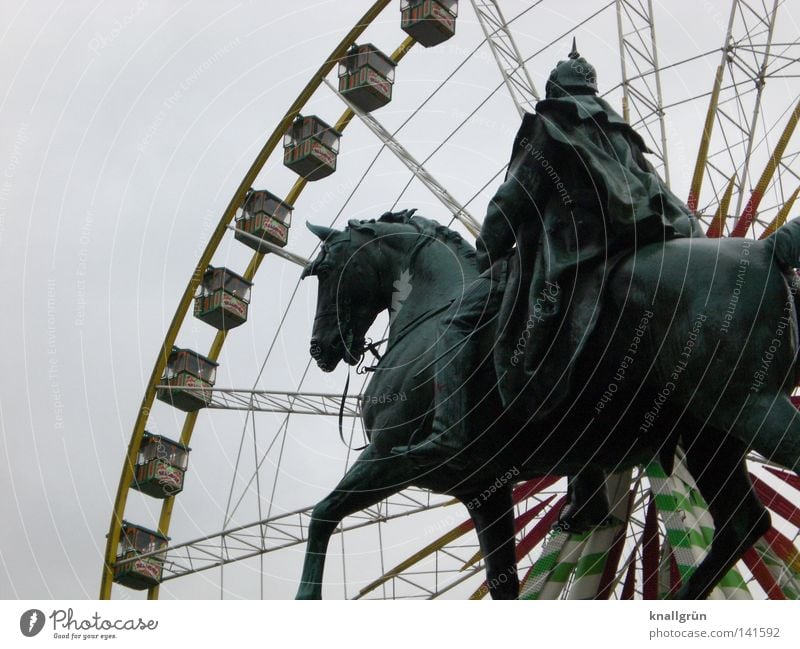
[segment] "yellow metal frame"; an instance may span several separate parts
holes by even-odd
[[[237,210],[242,204],[246,194],[291,123],[322,82],[355,41],[388,4],[390,0],[377,0],[342,40],[312,77],[275,128],[241,182],[210,238],[179,302],[154,366],[134,426],[121,474],[108,534],[99,595],[99,599],[110,599],[113,585],[113,570],[123,517],[139,447],[167,359],[190,307],[195,291]],[[164,500],[157,530],[166,536],[169,529],[174,503],[174,496]],[[188,446],[197,418],[197,411],[187,414],[179,441]],[[221,330],[216,336],[206,357],[212,360],[218,359],[227,334]],[[265,255],[255,252],[244,275],[245,279],[252,281]],[[305,179],[299,178],[284,200],[293,205],[307,183]],[[391,56],[397,63],[416,42],[409,36]],[[353,118],[352,111],[346,110],[334,127],[341,132]],[[148,590],[148,599],[158,599],[158,586]]]
[[[699,203],[699,199],[705,172],[705,167],[708,157],[708,152],[714,125],[725,66],[721,64],[717,69],[701,138],[687,202],[692,212],[696,213]]]
[[[782,158],[786,148],[800,119],[800,101],[798,101],[756,185],[752,191],[751,196],[743,211],[731,232],[732,237],[744,237],[755,219],[760,201],[763,197]]]
[[[730,179],[720,200],[716,211],[708,228],[706,233],[708,237],[717,238],[723,236],[723,232],[734,190],[736,181],[736,173]]]
[[[772,234],[780,227],[784,225],[795,202],[800,192],[800,187],[798,187],[780,209],[774,219],[760,235],[758,239],[762,239],[766,238]]]

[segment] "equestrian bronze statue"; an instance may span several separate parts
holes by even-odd
[[[411,211],[388,213],[373,221],[351,221],[344,231],[309,225],[324,245],[303,275],[318,277],[319,289],[310,353],[323,371],[332,371],[342,360],[354,366],[363,356],[367,331],[381,311],[391,312],[388,343],[363,396],[362,415],[369,444],[333,492],[314,508],[298,598],[320,598],[326,546],[340,520],[414,484],[470,502],[510,471],[519,480],[546,475],[569,475],[573,509],[586,508],[590,524],[601,523],[607,504],[595,495],[605,473],[659,460],[669,473],[678,442],[715,522],[711,551],[678,591],[678,598],[704,598],[735,561],[770,527],[769,514],[755,496],[744,462],[749,449],[796,472],[800,458],[800,417],[788,397],[797,382],[798,323],[794,267],[800,265],[800,220],[791,222],[763,241],[704,238],[688,210],[672,195],[644,158],[644,142],[596,93],[595,70],[574,51],[555,68],[536,116],[526,116],[516,140],[507,177],[490,204],[476,251],[456,233]],[[496,598],[514,598],[517,590],[511,484],[503,484],[479,507],[469,507],[485,561],[490,594]],[[572,510],[563,518],[587,522]]]

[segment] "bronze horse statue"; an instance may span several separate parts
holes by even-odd
[[[475,437],[464,453],[479,460],[466,471],[455,462],[427,470],[392,448],[419,442],[430,430],[437,328],[444,311],[459,299],[478,276],[474,249],[454,231],[406,210],[368,221],[351,221],[344,231],[308,225],[323,242],[319,255],[305,268],[303,276],[315,275],[320,283],[310,353],[322,370],[330,373],[342,360],[355,366],[364,354],[366,333],[380,312],[392,309],[387,347],[363,396],[363,422],[370,443],[331,494],[314,507],[298,598],[320,598],[328,539],[342,519],[412,485],[452,495],[467,503],[510,471],[521,480],[546,475],[575,475],[588,466],[611,472],[660,459],[669,473],[678,441],[716,525],[711,550],[675,596],[684,599],[704,598],[739,558],[770,526],[770,516],[753,491],[744,460],[750,449],[796,472],[800,458],[800,416],[788,397],[796,383],[798,338],[793,271],[800,260],[800,218],[765,240],[687,238],[639,248],[612,271],[594,338],[575,369],[577,390],[543,422],[526,419],[528,409],[500,403],[492,351],[495,332],[489,326],[481,335],[484,363],[470,378],[483,395],[467,415]],[[486,565],[487,580],[492,598],[514,598],[518,596],[511,484],[503,484],[479,507],[469,507]],[[405,277],[405,301],[397,305],[397,281]],[[640,333],[635,361],[628,352],[634,332]]]

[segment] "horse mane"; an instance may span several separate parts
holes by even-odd
[[[471,261],[475,259],[476,251],[459,233],[436,221],[416,214],[416,209],[407,209],[397,212],[386,212],[375,221],[362,221],[362,223],[373,223],[406,224],[412,226],[422,235],[420,242],[412,253],[412,257],[416,256],[420,248],[430,243],[434,238],[449,243],[461,258]]]
[[[476,251],[459,233],[433,220],[415,214],[416,209],[409,209],[396,212],[386,212],[377,219],[350,220],[344,231],[351,229],[358,230],[362,226],[374,225],[379,223],[409,225],[418,231],[421,236],[411,253],[411,260],[413,260],[423,248],[434,240],[440,240],[450,245],[460,259],[473,263],[476,257]],[[301,275],[301,279],[316,274],[317,269],[325,257],[327,250],[325,240],[321,247],[319,255],[304,268]]]

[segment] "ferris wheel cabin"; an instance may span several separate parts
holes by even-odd
[[[236,231],[235,238],[257,251],[262,252],[268,252],[268,248],[260,243],[264,241],[282,247],[288,243],[288,234],[291,223],[292,207],[267,190],[258,190],[249,192],[241,211],[236,220]]]
[[[165,555],[161,553],[145,557],[141,555],[166,549],[169,538],[155,531],[128,522],[123,520],[115,565],[113,581],[117,583],[136,590],[143,590],[156,586],[160,583]]]
[[[326,177],[336,171],[336,161],[339,149],[340,133],[316,116],[310,116],[304,117],[299,114],[284,136],[284,165],[307,180],[312,181]]]
[[[131,487],[152,497],[162,499],[176,495],[183,490],[184,478],[188,465],[189,447],[159,435],[153,435],[145,430],[134,470],[134,477]]]
[[[338,69],[339,85],[339,92],[356,106],[365,112],[370,112],[388,103],[391,99],[394,80],[394,72],[396,65],[390,58],[381,52],[370,43],[362,45],[353,45],[346,56],[340,61]]]
[[[219,330],[227,331],[246,322],[251,292],[252,283],[235,273],[224,267],[217,268],[209,266],[197,290],[195,297],[194,316]]]
[[[206,407],[211,401],[211,389],[215,383],[217,363],[191,350],[174,347],[168,359],[165,373],[157,392],[157,398],[183,411],[190,412]]]
[[[401,28],[418,42],[425,47],[431,47],[440,44],[455,35],[455,27],[458,10],[458,0],[401,0]]]

